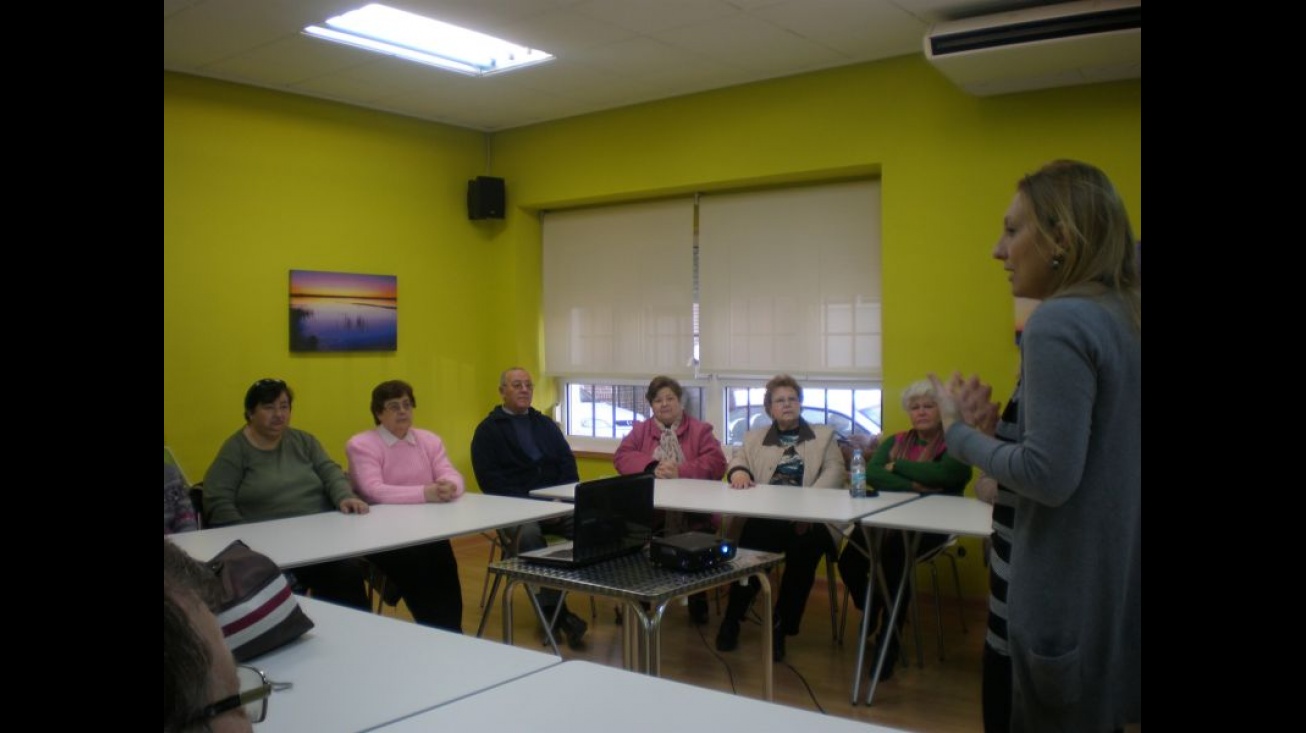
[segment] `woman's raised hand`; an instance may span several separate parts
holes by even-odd
[[[976,375],[964,380],[960,372],[954,372],[946,386],[932,372],[929,377],[935,388],[938,403],[945,432],[955,422],[960,421],[990,436],[994,435],[999,414],[999,405],[991,400],[992,386],[983,383]]]

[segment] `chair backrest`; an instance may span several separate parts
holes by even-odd
[[[165,465],[171,465],[175,467],[180,475],[183,481],[188,486],[192,485],[174,454],[169,447],[164,445],[164,461]]]
[[[198,529],[204,529],[206,524],[203,509],[203,488],[202,483],[198,485],[192,485],[188,490],[188,495],[195,513]]]

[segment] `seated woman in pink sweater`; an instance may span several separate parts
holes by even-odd
[[[378,427],[353,436],[346,444],[350,478],[357,494],[369,503],[411,504],[431,502],[440,503],[454,501],[465,492],[464,479],[449,460],[443,442],[435,433],[412,427],[416,402],[411,385],[399,379],[380,383],[372,392],[371,412]],[[416,546],[369,555],[368,559],[380,568],[398,588],[415,620],[419,623],[461,633],[462,595],[456,559],[450,541],[442,540]]]
[[[683,403],[683,388],[676,380],[666,376],[656,376],[645,393],[652,410],[652,418],[638,422],[622,441],[614,456],[614,467],[622,474],[652,473],[659,479],[689,478],[721,481],[726,467],[726,458],[712,426],[685,413]],[[664,534],[672,535],[691,530],[713,532],[710,515],[669,511],[665,515]],[[695,623],[702,624],[708,621],[708,607],[706,593],[698,593],[690,597],[690,614]]]

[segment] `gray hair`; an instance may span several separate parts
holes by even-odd
[[[521,371],[530,373],[528,370],[520,366],[514,366],[508,368],[501,372],[499,384],[500,388],[507,386],[507,374],[514,371]]]
[[[915,381],[903,390],[901,401],[902,408],[906,411],[910,409],[909,404],[913,399],[921,397],[929,397],[937,401],[938,395],[931,381],[927,379]]]

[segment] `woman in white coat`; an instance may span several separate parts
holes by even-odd
[[[760,483],[804,488],[843,488],[845,479],[845,464],[833,429],[825,425],[811,425],[801,418],[802,388],[792,376],[780,374],[767,382],[763,405],[773,424],[748,432],[727,469],[725,478],[733,489],[747,490]],[[796,635],[820,560],[835,549],[835,538],[824,525],[778,519],[736,518],[727,527],[726,533],[742,547],[785,554],[785,568],[776,598],[773,643],[774,659],[783,660],[786,636]],[[760,586],[754,580],[747,586],[731,585],[728,606],[715,642],[718,650],[729,651],[737,648],[740,624]]]

